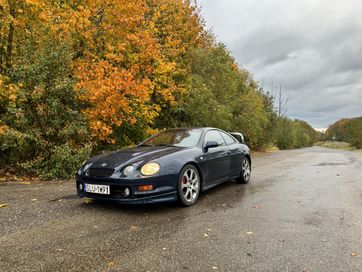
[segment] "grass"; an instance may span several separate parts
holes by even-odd
[[[319,146],[329,148],[343,150],[347,150],[351,151],[362,152],[362,149],[357,149],[349,144],[350,143],[344,142],[337,142],[326,141],[322,142],[319,142],[315,143],[315,146]]]

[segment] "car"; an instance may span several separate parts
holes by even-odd
[[[190,206],[196,202],[200,193],[228,180],[234,179],[239,183],[249,183],[251,175],[251,154],[247,145],[238,141],[230,134],[220,129],[208,127],[198,128],[179,128],[164,130],[145,140],[135,147],[101,154],[93,157],[83,163],[76,175],[76,182],[77,194],[81,197],[116,201],[120,203],[138,204],[155,203],[169,201],[177,201],[184,206]]]

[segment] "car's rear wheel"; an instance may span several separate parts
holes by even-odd
[[[251,171],[250,162],[248,158],[244,157],[242,161],[242,166],[241,170],[240,177],[235,180],[239,183],[245,184],[249,182],[251,177]]]
[[[197,200],[200,192],[201,184],[200,176],[197,169],[192,165],[186,165],[181,171],[178,183],[178,198],[181,205],[186,206],[190,206],[194,204]]]

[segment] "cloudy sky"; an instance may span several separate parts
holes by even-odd
[[[289,99],[288,106],[288,117],[306,120],[315,128],[323,128],[341,118],[358,116],[362,116],[362,0],[200,0],[202,12],[207,25],[228,48],[239,64],[250,71],[258,81],[263,82],[264,86],[270,89],[272,85],[281,84]]]

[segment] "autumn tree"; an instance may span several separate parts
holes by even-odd
[[[138,1],[120,0],[0,0],[0,171],[22,172],[48,178],[71,176],[82,161],[92,154],[107,150],[135,144],[157,130],[177,126],[212,126],[244,133],[251,147],[255,149],[263,149],[266,145],[286,140],[287,148],[304,145],[313,141],[310,131],[303,123],[283,118],[279,122],[273,104],[273,97],[263,90],[247,70],[240,68],[225,46],[219,43],[212,33],[206,30],[197,5],[190,0],[142,0]],[[275,132],[279,129],[290,134],[290,138]],[[286,127],[278,125],[285,122]]]
[[[30,40],[34,41],[34,35],[39,34],[35,30],[40,28],[44,22],[43,12],[46,8],[45,1],[33,0],[0,0],[0,73],[4,73],[12,67],[15,62],[17,57],[22,57],[24,53],[24,45]],[[42,40],[41,36],[37,36],[36,40]]]
[[[79,96],[82,101],[89,103],[89,107],[82,112],[88,117],[94,138],[104,141],[114,142],[116,136],[113,132],[122,126],[139,126],[145,130],[151,126],[154,120],[162,109],[176,104],[176,96],[185,89],[187,66],[183,60],[189,49],[200,44],[201,35],[204,31],[194,7],[183,1],[127,1],[117,0],[107,1],[94,0],[90,1],[78,1],[76,5],[72,5],[68,2],[65,15],[64,9],[58,12],[61,22],[53,28],[62,35],[67,32],[72,38],[72,42],[75,49],[74,69],[78,82],[75,87],[79,90]]]

